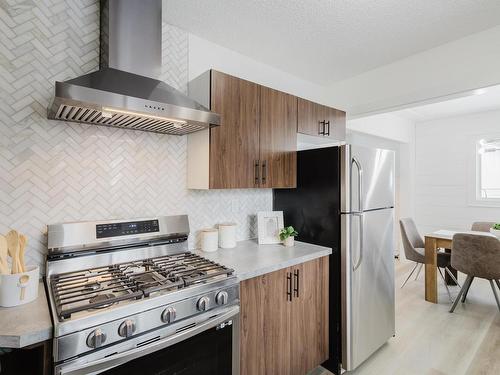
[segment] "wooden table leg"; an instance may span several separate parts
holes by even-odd
[[[435,303],[439,302],[437,300],[437,242],[435,238],[429,237],[425,237],[425,300],[429,302]]]

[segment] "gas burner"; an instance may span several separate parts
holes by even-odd
[[[115,294],[111,293],[107,293],[103,294],[100,294],[93,297],[89,299],[89,304],[93,304],[92,305],[96,304],[96,306],[92,306],[91,309],[103,309],[108,307],[116,303],[116,301],[112,299],[116,298],[115,297]],[[109,301],[108,304],[104,302]]]
[[[84,283],[83,289],[86,291],[96,291],[102,288],[102,284],[96,281],[92,281],[94,282],[89,282],[85,284]]]

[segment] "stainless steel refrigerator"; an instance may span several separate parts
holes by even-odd
[[[285,225],[293,225],[299,232],[298,240],[330,247],[333,251],[330,257],[330,280],[329,327],[330,359],[322,365],[336,374],[340,374],[340,366],[348,371],[356,368],[395,334],[394,285],[394,211],[395,159],[393,150],[371,149],[353,145],[342,146],[297,152],[297,189],[276,189],[273,194],[274,209],[284,211]]]

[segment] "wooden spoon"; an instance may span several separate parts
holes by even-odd
[[[19,233],[19,243],[20,247],[19,254],[19,262],[20,268],[19,272],[26,272],[25,257],[25,252],[26,246],[28,241],[26,236],[23,234]]]
[[[8,252],[7,240],[4,236],[0,234],[0,273],[3,274],[10,274],[10,269],[9,269],[7,260]]]
[[[30,278],[29,275],[22,275],[19,279],[19,286],[21,289],[20,295],[20,299],[21,301],[24,300],[25,296],[25,290],[28,284],[29,278]]]
[[[12,274],[16,274],[20,272],[19,267],[19,235],[17,231],[16,230],[12,230],[8,232],[6,237],[8,246],[8,251],[9,255],[12,259]]]

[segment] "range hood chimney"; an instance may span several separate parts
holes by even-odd
[[[99,71],[55,84],[55,96],[48,110],[48,119],[78,122],[153,132],[182,135],[220,124],[220,116],[158,79],[161,73],[162,0],[100,0],[100,67]]]

